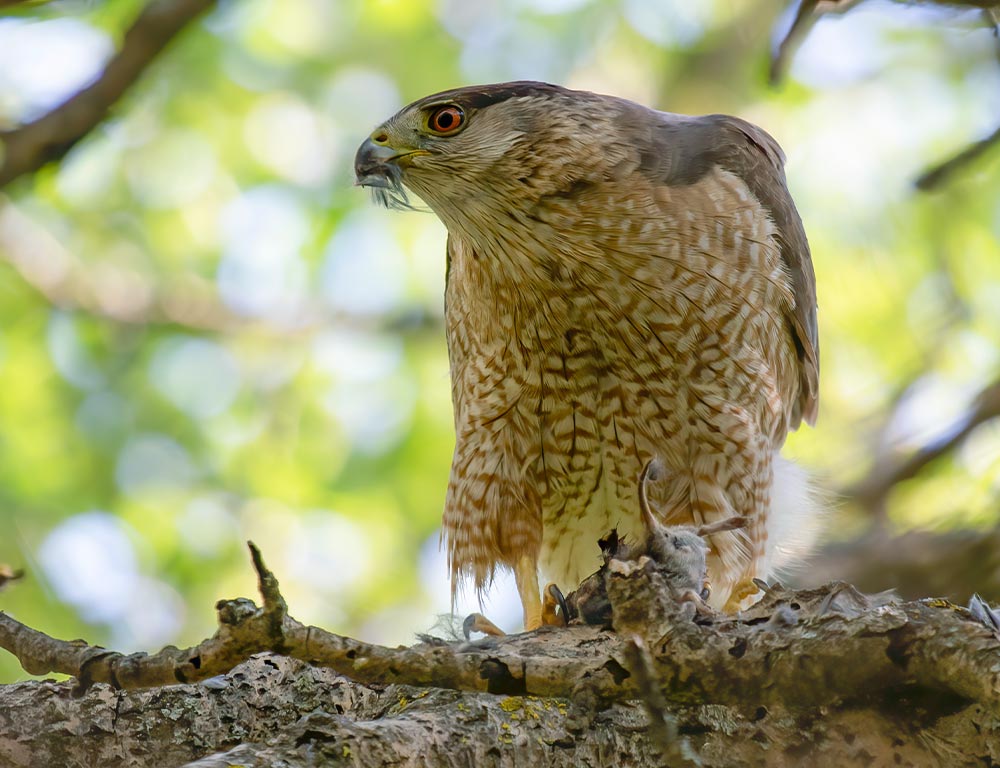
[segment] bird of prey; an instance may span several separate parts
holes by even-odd
[[[528,630],[542,623],[539,577],[571,587],[601,564],[597,541],[613,528],[637,541],[645,535],[638,499],[638,476],[651,460],[663,468],[649,487],[650,501],[663,523],[705,525],[739,514],[748,520],[745,529],[712,534],[708,568],[712,606],[737,611],[757,591],[754,578],[766,579],[815,528],[804,473],[778,455],[788,432],[817,417],[819,361],[814,270],[802,224],[786,187],[782,151],[771,136],[748,122],[726,115],[690,116],[656,111],[626,100],[537,82],[514,82],[449,90],[412,102],[373,131],[356,155],[356,179],[389,206],[408,206],[407,189],[426,202],[448,229],[445,306],[456,441],[442,524],[454,590],[467,577],[482,591],[500,567],[513,570]]]

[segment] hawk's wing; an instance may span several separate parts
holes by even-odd
[[[741,119],[724,115],[693,117],[656,112],[658,118],[648,145],[650,152],[642,157],[642,171],[655,177],[658,183],[683,185],[696,183],[716,165],[738,176],[769,214],[776,227],[781,256],[792,283],[796,303],[787,317],[799,357],[800,393],[791,426],[796,427],[803,418],[810,424],[815,422],[818,406],[819,356],[815,278],[807,239],[799,216],[787,188],[783,169],[784,155],[776,141],[763,130]]]

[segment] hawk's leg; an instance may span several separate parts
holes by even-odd
[[[523,608],[524,624],[524,631],[531,631],[539,628],[542,624],[542,605],[540,594],[537,571],[537,558],[530,555],[523,555],[517,562],[513,568],[516,584]]]
[[[524,612],[524,631],[531,631],[543,626],[563,626],[567,624],[565,600],[556,584],[548,584],[544,591],[544,596],[540,596],[538,582],[536,558],[526,555],[520,558],[514,569],[515,579]]]

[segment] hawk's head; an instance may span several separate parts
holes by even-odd
[[[721,232],[727,247],[711,255],[720,265],[758,257],[740,255],[746,215],[766,229],[773,226],[772,244],[780,249],[782,273],[790,280],[787,312],[801,363],[801,401],[788,420],[794,428],[803,417],[811,423],[816,416],[819,366],[815,282],[806,236],[785,182],[783,153],[774,139],[757,126],[728,115],[689,116],[656,111],[623,99],[536,82],[524,81],[456,89],[429,96],[410,104],[373,131],[357,152],[355,167],[358,184],[373,188],[379,201],[389,206],[408,207],[405,188],[419,195],[444,222],[450,234],[479,253],[520,265],[513,279],[551,280],[553,260],[606,260],[624,252],[642,260],[668,240],[698,252],[707,234]],[[666,233],[662,228],[664,220],[677,221],[687,222]],[[646,243],[647,230],[658,239]]]
[[[616,117],[633,105],[622,100],[575,91],[544,83],[527,81],[456,89],[429,96],[410,104],[377,128],[361,146],[354,161],[358,185],[372,188],[378,201],[390,207],[409,207],[404,186],[426,201],[447,224],[471,209],[485,209],[492,214],[508,211],[551,191],[569,188],[578,178],[596,173],[619,153],[612,146],[621,141],[621,130],[607,130]]]

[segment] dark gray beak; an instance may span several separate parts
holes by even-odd
[[[393,177],[398,176],[399,171],[398,167],[386,165],[400,154],[393,148],[375,143],[372,139],[368,137],[363,143],[356,154],[355,163],[356,185],[360,186],[380,188],[394,188]]]

